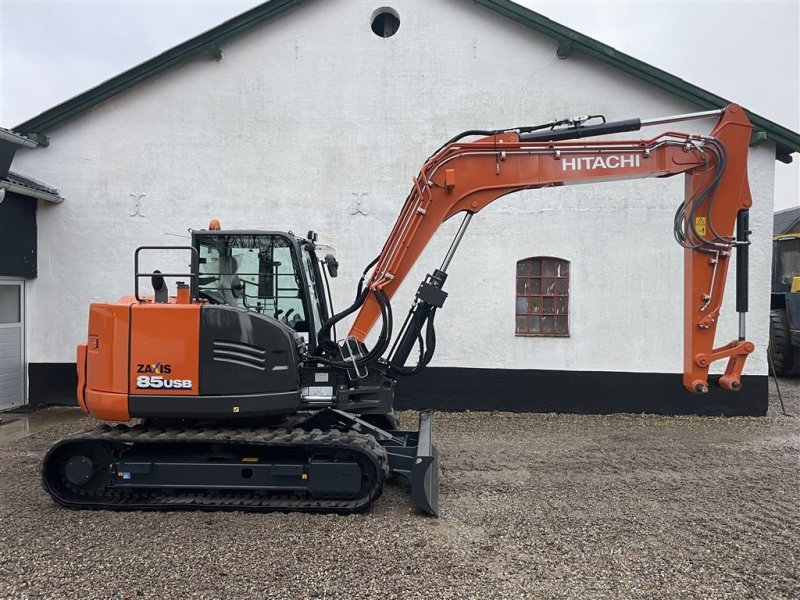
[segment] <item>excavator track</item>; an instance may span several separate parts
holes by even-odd
[[[43,487],[60,505],[75,509],[132,510],[213,510],[352,513],[364,510],[380,497],[389,469],[386,450],[370,435],[334,429],[193,427],[189,428],[153,428],[141,426],[106,425],[60,440],[49,451],[42,462]]]

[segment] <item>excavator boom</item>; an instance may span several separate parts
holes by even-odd
[[[426,289],[441,288],[446,268],[470,217],[500,197],[517,191],[553,186],[650,177],[686,176],[686,197],[676,213],[675,235],[684,249],[684,387],[695,393],[708,392],[708,369],[713,361],[728,358],[728,367],[719,384],[728,389],[737,391],[746,355],[753,351],[753,344],[744,339],[744,314],[746,307],[746,269],[741,268],[737,309],[741,315],[740,339],[718,348],[713,346],[731,252],[736,247],[744,265],[747,257],[747,211],[752,204],[747,177],[747,158],[751,127],[743,109],[733,104],[723,110],[642,122],[636,119],[614,123],[529,132],[511,131],[499,132],[471,141],[454,140],[439,150],[423,165],[367,282],[368,293],[348,334],[363,342],[381,314],[381,295],[390,300],[440,225],[457,214],[466,213],[465,223],[442,268],[437,270]],[[576,142],[577,138],[635,130],[641,126],[718,115],[718,122],[708,136],[669,131],[648,139]],[[400,364],[420,333],[421,321],[404,345],[401,341]],[[733,233],[738,219],[741,231],[738,240]]]

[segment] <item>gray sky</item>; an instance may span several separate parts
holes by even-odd
[[[558,22],[730,100],[797,132],[800,128],[800,0],[748,2],[713,1],[631,2],[544,2],[516,1]],[[0,0],[0,126],[9,128],[259,3],[252,1],[140,1]],[[792,165],[776,164],[776,210],[800,204],[800,156],[796,154]]]

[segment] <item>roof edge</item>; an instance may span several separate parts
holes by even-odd
[[[30,148],[35,148],[39,146],[39,142],[19,134],[17,132],[0,127],[0,141],[10,142],[13,145]]]
[[[304,0],[269,0],[128,70],[14,127],[18,133],[33,137],[111,97],[116,95],[199,54],[210,52],[212,57],[217,55],[216,45],[300,4]],[[551,38],[563,48],[565,44],[586,54],[706,109],[719,109],[731,104],[728,100],[621,52],[605,44],[551,20],[510,0],[472,0],[477,4]],[[776,157],[784,162],[791,162],[791,153],[800,152],[800,134],[745,109],[755,129],[764,131],[768,139],[776,144]]]
[[[476,3],[513,20],[522,25],[546,35],[560,44],[568,43],[572,48],[608,64],[706,109],[722,109],[731,102],[669,73],[619,51],[614,48],[551,20],[510,0],[472,0]],[[747,115],[756,130],[760,129],[765,131],[768,139],[776,143],[776,154],[779,159],[792,161],[788,154],[800,151],[800,134],[780,125],[745,108]]]
[[[55,204],[61,204],[65,199],[57,194],[32,188],[14,183],[4,179],[0,179],[0,190],[5,190],[9,192],[36,199],[40,199]]]

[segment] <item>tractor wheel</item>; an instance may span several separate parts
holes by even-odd
[[[788,323],[787,315],[785,309],[778,309],[770,311],[770,332],[768,352],[771,360],[771,371],[773,367],[776,375],[789,375],[796,374],[796,369],[794,351],[791,341],[791,336]]]

